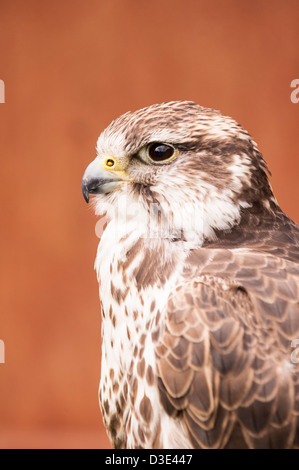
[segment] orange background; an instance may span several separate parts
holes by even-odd
[[[291,102],[291,81],[299,77],[299,5],[297,0],[212,0],[208,1],[178,0],[0,0],[0,78],[5,81],[6,103],[0,104],[1,206],[1,270],[0,275],[1,297],[0,337],[5,343],[5,364],[0,364],[0,447],[109,447],[98,406],[97,394],[100,371],[100,320],[97,282],[93,266],[98,241],[94,229],[96,219],[82,198],[80,185],[84,169],[94,157],[97,137],[112,119],[125,112],[158,102],[176,99],[191,99],[202,105],[219,109],[239,121],[257,141],[272,172],[272,185],[282,208],[298,222],[299,218],[298,170],[299,166],[299,105]]]

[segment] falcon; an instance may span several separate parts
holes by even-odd
[[[91,194],[96,215],[106,213],[109,221],[99,243],[95,264],[99,285],[102,319],[102,357],[99,400],[105,426],[114,448],[299,448],[299,227],[280,209],[269,182],[267,166],[255,143],[247,132],[231,118],[188,101],[173,101],[154,105],[120,116],[102,132],[97,142],[97,156],[84,173],[81,187],[87,203]]]

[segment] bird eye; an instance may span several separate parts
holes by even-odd
[[[153,143],[149,145],[148,150],[148,155],[150,159],[156,162],[162,162],[167,160],[174,156],[175,150],[172,146],[166,144],[160,143]]]

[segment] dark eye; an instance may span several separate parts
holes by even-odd
[[[175,151],[174,148],[169,145],[168,145],[161,143],[154,143],[149,146],[148,150],[148,154],[150,158],[154,161],[158,162],[167,160],[173,156]]]

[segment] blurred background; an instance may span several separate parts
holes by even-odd
[[[291,81],[299,78],[299,4],[296,0],[44,0],[0,0],[0,78],[5,82],[5,103],[0,105],[1,208],[0,273],[0,338],[5,344],[5,363],[0,364],[0,448],[110,448],[98,406],[97,392],[100,374],[100,318],[97,281],[93,266],[98,240],[95,233],[96,218],[81,196],[81,180],[85,167],[94,158],[97,137],[112,119],[125,112],[162,101],[188,99],[230,115],[243,125],[257,142],[272,172],[271,182],[280,205],[295,221],[299,222],[298,172],[299,168],[299,105],[291,101]]]

